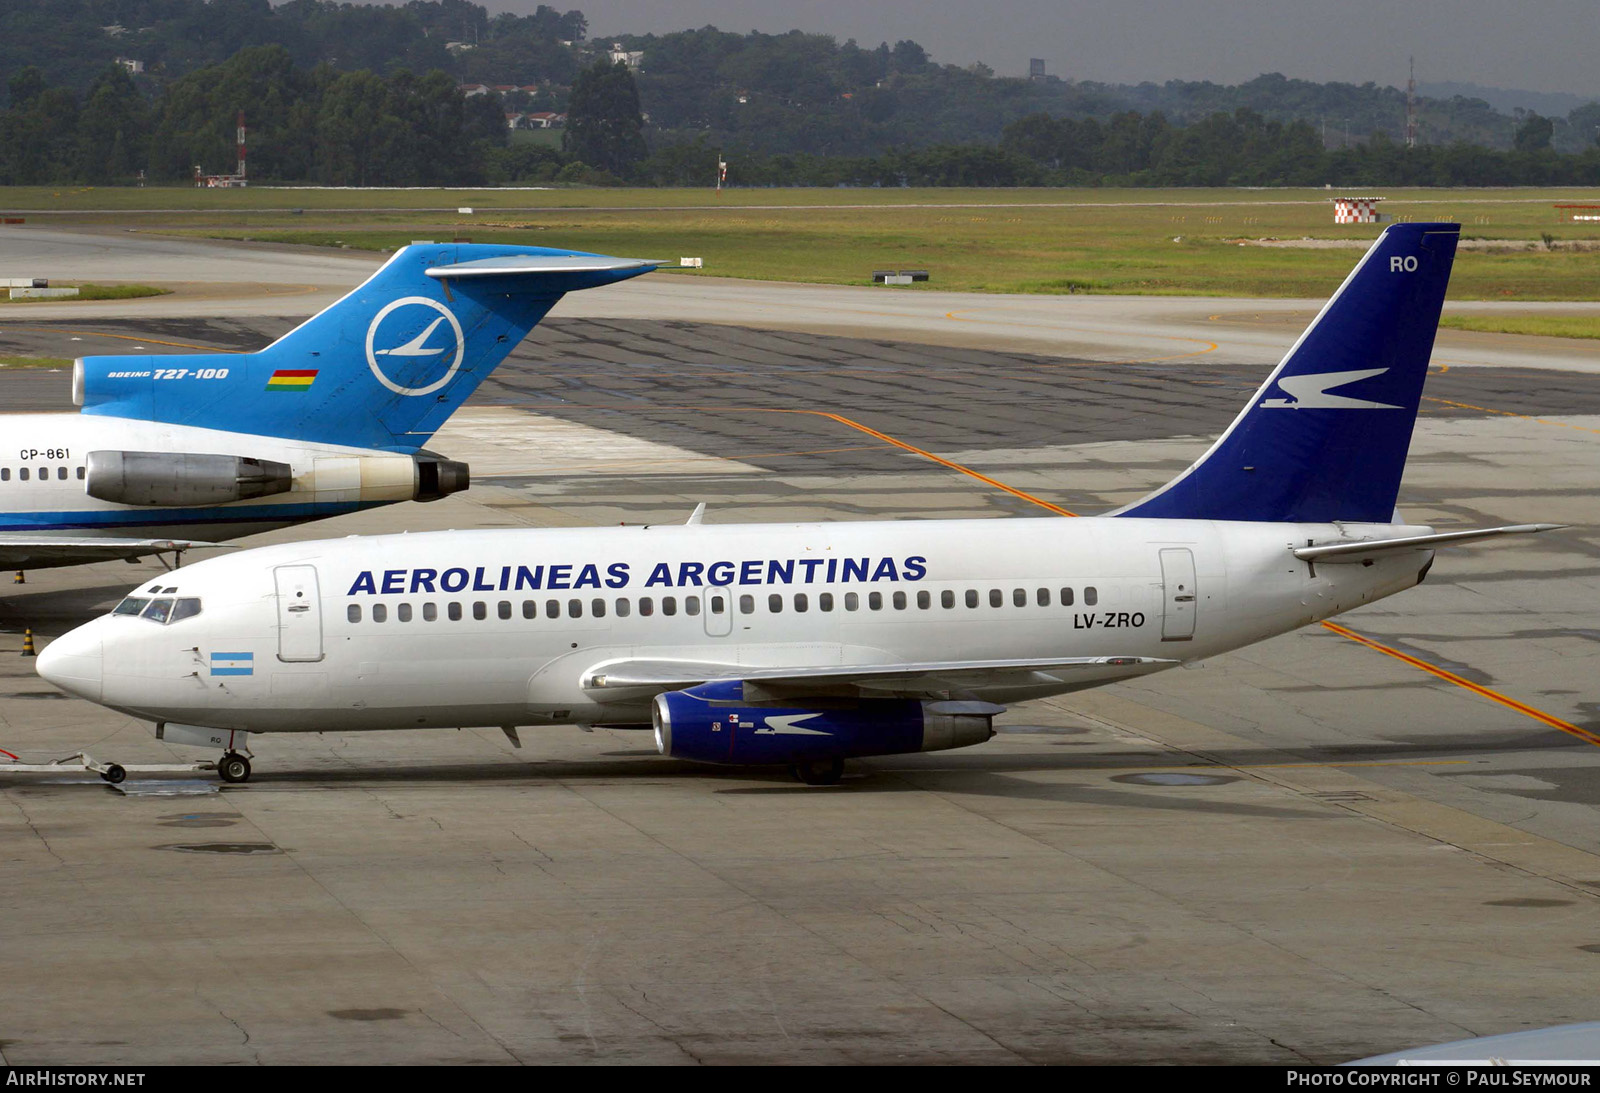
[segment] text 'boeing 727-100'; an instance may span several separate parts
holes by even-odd
[[[231,782],[249,777],[247,734],[479,726],[594,725],[652,725],[662,754],[720,764],[787,764],[806,782],[837,781],[846,758],[953,748],[985,742],[1005,704],[1117,682],[1237,649],[1398,593],[1423,581],[1436,548],[1555,524],[1442,532],[1404,523],[1394,508],[1460,228],[1450,223],[1390,226],[1218,441],[1174,481],[1106,517],[789,524],[438,532],[280,545],[204,561],[136,590],[109,614],[62,636],[39,657],[39,673],[62,689],[154,723],[163,739],[227,747],[218,769]]]
[[[85,357],[74,364],[73,395],[82,412],[4,416],[8,449],[0,452],[0,569],[31,569],[159,554],[400,501],[436,499],[468,487],[469,468],[423,449],[433,434],[567,291],[613,283],[655,269],[655,263],[543,248],[461,244],[406,246],[354,291],[258,353]]]

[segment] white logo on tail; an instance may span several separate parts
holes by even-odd
[[[394,300],[379,311],[370,324],[366,335],[366,355],[373,374],[386,388],[398,394],[413,396],[427,395],[446,385],[454,376],[464,357],[464,335],[459,322],[452,312],[442,304],[426,297],[414,296]],[[442,377],[424,387],[407,387],[395,382],[382,370],[378,357],[401,358],[443,357],[453,349],[453,357]],[[422,306],[437,312],[439,316],[420,333],[403,344],[387,349],[375,350],[375,341],[383,321],[397,309],[413,305]],[[430,347],[442,323],[448,323],[454,342]]]
[[[1285,377],[1277,381],[1277,386],[1292,397],[1266,399],[1260,404],[1262,408],[1403,409],[1399,406],[1327,393],[1329,389],[1343,386],[1388,372],[1388,368],[1381,368]]]
[[[789,735],[832,735],[824,731],[801,727],[798,723],[816,716],[816,714],[797,714],[797,715],[766,716],[764,726],[755,730],[756,734]]]

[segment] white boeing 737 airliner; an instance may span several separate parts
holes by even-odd
[[[1456,224],[1405,224],[1388,228],[1226,432],[1191,468],[1151,495],[1106,517],[470,531],[380,536],[274,546],[201,562],[139,588],[110,613],[59,638],[38,659],[39,674],[66,691],[153,722],[162,739],[227,748],[218,769],[229,782],[249,777],[247,734],[498,725],[516,742],[518,725],[653,725],[661,753],[720,764],[787,764],[806,782],[836,781],[845,758],[960,747],[986,741],[1004,704],[1125,680],[1248,645],[1413,587],[1424,578],[1437,547],[1555,524],[1443,532],[1397,520],[1396,498],[1457,239]]]

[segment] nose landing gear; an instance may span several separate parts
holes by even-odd
[[[245,755],[231,751],[224,754],[217,764],[217,771],[222,781],[232,784],[243,783],[249,779],[251,772],[251,765],[249,760]]]

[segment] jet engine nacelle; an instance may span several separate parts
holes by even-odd
[[[316,458],[309,473],[297,475],[289,464],[271,460],[216,454],[111,451],[89,452],[86,462],[85,489],[90,496],[113,503],[144,506],[212,506],[289,492],[314,494],[317,501],[358,502],[433,501],[465,489],[471,484],[469,465],[426,453]]]
[[[296,482],[296,489],[316,492],[318,501],[345,501],[382,502],[411,500],[423,502],[433,501],[468,488],[470,484],[470,469],[467,463],[447,460],[426,451],[411,455],[389,455],[322,457],[315,460],[311,474]]]
[[[85,488],[88,495],[107,502],[145,506],[208,506],[288,492],[293,484],[292,467],[277,461],[217,454],[110,451],[92,451],[87,455]]]
[[[664,755],[705,762],[732,764],[794,763],[956,748],[982,743],[993,737],[992,717],[1004,708],[990,703],[967,701],[930,702],[906,699],[859,699],[819,700],[813,708],[746,703],[742,681],[723,681],[656,696],[651,713],[658,751]]]

